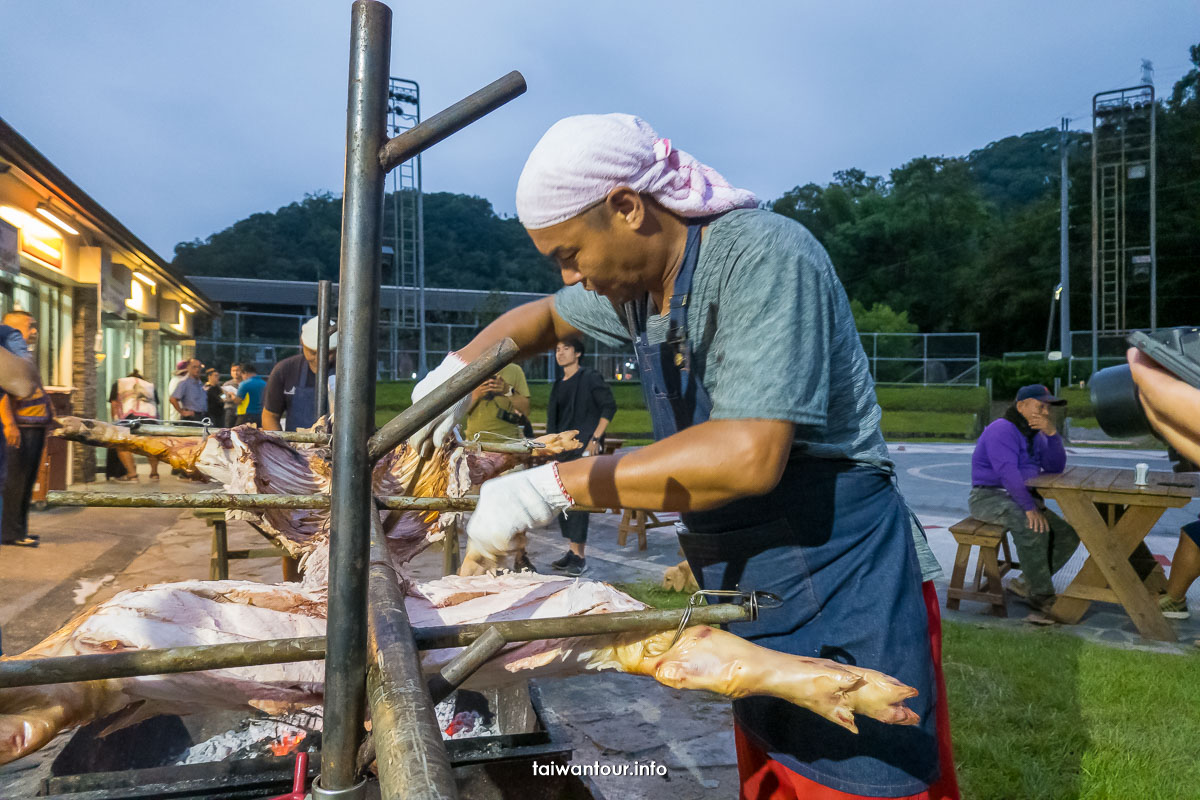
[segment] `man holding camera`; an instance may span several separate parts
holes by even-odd
[[[1003,417],[990,423],[979,438],[972,459],[972,488],[968,503],[970,514],[978,520],[1003,526],[1012,532],[1025,582],[1010,584],[1016,594],[1028,594],[1028,602],[1036,611],[1047,612],[1056,600],[1052,577],[1071,557],[1080,542],[1076,531],[1063,518],[1047,508],[1041,498],[1025,486],[1026,481],[1042,473],[1061,473],[1066,466],[1066,453],[1049,408],[1065,405],[1067,401],[1054,397],[1044,385],[1030,385],[1021,388]]]
[[[467,437],[483,434],[482,438],[494,440],[499,439],[516,439],[524,436],[531,405],[529,388],[523,371],[518,364],[509,364],[478,387],[472,392],[470,409],[465,432]]]

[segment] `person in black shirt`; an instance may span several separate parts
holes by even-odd
[[[206,374],[205,390],[207,398],[207,415],[214,426],[222,426],[225,418],[224,399],[224,393],[221,387],[220,374],[215,368],[209,368]]]
[[[611,390],[598,372],[579,364],[584,352],[583,342],[574,336],[558,341],[555,352],[556,361],[563,371],[562,377],[554,383],[549,398],[547,418],[547,433],[557,433],[569,430],[579,430],[578,439],[585,443],[584,449],[561,455],[559,461],[603,453],[603,441],[605,432],[616,411],[616,404]],[[564,570],[568,575],[577,576],[586,571],[585,550],[589,517],[586,512],[567,512],[558,517],[562,535],[570,541],[568,552],[550,565],[557,570]]]

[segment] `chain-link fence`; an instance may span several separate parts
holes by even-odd
[[[872,376],[877,384],[940,385],[967,385],[978,386],[980,382],[980,362],[979,335],[975,333],[859,333],[860,339],[868,360]]]

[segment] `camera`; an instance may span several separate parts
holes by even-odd
[[[1112,437],[1129,437],[1155,433],[1142,407],[1130,368],[1126,363],[1097,371],[1089,380],[1090,398],[1097,421],[1104,432]],[[1151,335],[1136,331],[1127,338],[1127,342],[1140,350],[1169,372],[1194,387],[1200,388],[1200,328],[1176,328],[1157,332]]]

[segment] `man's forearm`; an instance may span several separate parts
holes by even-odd
[[[282,430],[280,422],[280,415],[268,410],[264,408],[261,418],[262,426],[263,430],[278,431]]]
[[[184,411],[179,400],[175,397],[171,397],[169,401],[172,406],[176,411],[182,415]]]
[[[791,447],[794,427],[791,423],[773,420],[711,420],[689,428],[667,439],[625,455],[581,459],[559,464],[559,471],[564,487],[578,505],[672,511],[693,511],[714,508],[737,498],[765,493],[774,488],[783,472]]]
[[[481,355],[491,346],[507,338],[512,338],[519,348],[517,360],[522,360],[541,353],[553,347],[561,337],[579,333],[554,312],[553,296],[523,304],[507,312],[486,327],[468,345],[457,352],[464,361],[470,362]]]
[[[611,420],[601,416],[592,437],[598,439],[605,435],[606,430]]]

